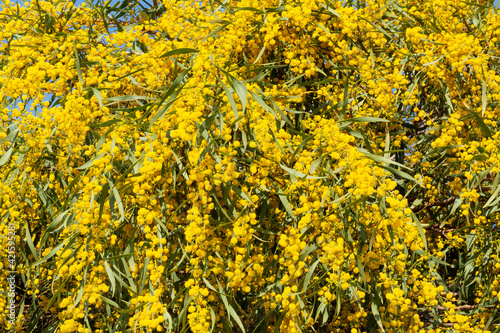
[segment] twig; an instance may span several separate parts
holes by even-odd
[[[439,201],[437,201],[433,203],[428,202],[428,203],[411,208],[411,210],[415,213],[420,212],[420,211],[430,207],[434,207],[438,206],[440,207],[447,206],[455,201],[456,197],[454,196],[445,200]]]

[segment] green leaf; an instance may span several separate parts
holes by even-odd
[[[359,259],[359,255],[358,255],[355,257],[357,266],[359,270],[360,275],[364,283],[366,284],[367,280],[366,279],[365,272],[362,264],[361,263]]]
[[[136,95],[123,95],[125,96],[120,96],[112,97],[104,99],[104,101],[111,102],[110,104],[116,103],[119,102],[138,101],[139,100],[155,100],[156,98],[146,96]]]
[[[268,105],[264,102],[264,101],[258,94],[251,91],[250,92],[250,93],[255,101],[265,109],[263,110],[265,110],[271,114],[277,119],[278,119],[278,117],[274,110]]]
[[[481,117],[484,117],[487,105],[487,89],[485,77],[484,73],[484,69],[482,69],[482,108]]]
[[[384,156],[385,158],[389,158],[390,156],[390,132],[388,129],[386,132],[385,146],[384,149]]]
[[[95,161],[100,159],[100,158],[106,154],[106,152],[102,152],[81,166],[75,169],[82,170],[84,170],[92,166],[92,165]]]
[[[313,135],[306,137],[297,147],[290,158],[290,163],[293,163],[294,159],[294,158],[297,154],[299,152],[306,146],[307,142],[315,138],[314,137]]]
[[[292,217],[295,218],[295,216],[288,200],[286,196],[284,195],[279,195],[279,198],[288,214]]]
[[[373,26],[376,30],[385,35],[388,38],[389,42],[392,38],[386,31],[376,24],[362,17],[359,18],[367,22]]]
[[[235,90],[239,97],[241,101],[242,105],[242,112],[245,113],[245,110],[247,102],[247,98],[248,92],[245,84],[239,81],[235,78],[233,76],[229,75],[229,82],[232,88]]]
[[[231,317],[236,321],[243,333],[245,333],[245,330],[242,322],[231,305],[229,304],[227,299],[224,293],[219,281],[217,280],[218,285],[219,289],[219,295],[221,298],[228,313],[229,317]]]
[[[75,64],[79,80],[82,85],[82,87],[84,83],[81,68],[80,61],[80,57],[79,57],[76,45],[77,45],[76,40],[75,38],[74,43],[75,60]]]
[[[69,215],[67,213],[71,211],[72,210],[71,208],[64,211],[58,215],[55,219],[54,218],[48,227],[47,227],[44,234],[43,235],[39,245],[39,249],[38,254],[41,255],[41,251],[42,249],[49,237],[51,232],[54,231],[54,230],[63,219],[64,218]],[[72,218],[70,217],[74,215],[72,214],[67,218]]]
[[[52,257],[69,241],[72,243],[72,240],[76,239],[75,236],[70,237],[72,238],[68,238],[64,240],[64,241],[55,248],[44,257],[40,260],[39,260],[31,266],[34,267],[38,266]]]
[[[341,113],[338,119],[340,123],[345,116],[347,111],[347,109],[348,104],[350,104],[352,100],[348,99],[349,95],[349,71],[347,71],[344,87],[342,105]]]
[[[328,7],[328,4],[319,3],[320,5],[331,13],[339,18],[341,17],[339,13],[337,12],[332,8],[331,9],[329,5]]]
[[[310,266],[308,271],[304,279],[303,284],[302,291],[307,291],[307,288],[311,279],[312,279],[313,274],[316,267],[320,262],[320,259],[318,259]]]
[[[184,54],[198,53],[199,51],[200,50],[189,48],[179,48],[181,49],[177,49],[169,51],[165,53],[161,56],[159,57],[162,58],[167,57],[175,55]]]
[[[308,172],[310,174],[314,174],[316,170],[320,165],[322,161],[325,157],[324,155],[316,160],[311,164],[309,169]]]
[[[149,126],[150,127],[158,120],[162,118],[165,113],[173,103],[173,102],[184,86],[183,84],[181,87],[181,84],[188,73],[190,72],[191,68],[188,68],[178,75],[176,79],[172,83],[166,92],[162,97],[161,101],[160,101],[157,113],[151,118]],[[167,103],[163,106],[163,102],[168,99]],[[147,114],[145,113],[144,117]]]
[[[92,87],[91,86],[92,92],[93,90],[94,95],[98,100],[99,104],[102,109],[103,106],[102,100],[102,96],[100,92],[100,91]]]
[[[122,201],[119,193],[116,187],[113,187],[112,191],[119,210],[121,215],[121,219],[124,219],[125,217],[125,213]]]
[[[268,8],[267,7],[266,12],[282,12],[286,10],[286,6],[282,5],[283,6],[280,6],[272,8]]]
[[[262,14],[266,13],[265,12],[256,8],[250,7],[237,7],[233,8],[236,9],[238,11],[251,11],[256,12]]]
[[[500,192],[500,186],[497,186],[496,190],[492,194],[488,201],[484,204],[484,207],[486,207],[490,206],[497,197]]]
[[[473,156],[473,158],[469,161],[484,161],[488,160],[488,157],[486,155],[482,154],[480,154]]]
[[[387,123],[390,121],[385,119],[374,117],[357,117],[355,118],[354,118],[342,120],[340,122],[344,123],[344,126],[339,127],[342,128],[351,123],[358,122],[383,122]]]
[[[348,129],[349,130],[346,130],[347,133],[357,138],[361,139],[365,139],[365,137],[360,132]]]
[[[266,49],[266,46],[263,46],[260,51],[257,57],[254,61],[253,64],[256,64],[260,59],[264,53]]]
[[[216,76],[217,79],[222,86],[225,92],[229,102],[232,108],[234,115],[235,119],[239,119],[239,115],[236,104],[231,92],[228,88],[219,77]],[[238,126],[236,122],[236,130]]]
[[[484,121],[481,116],[478,115],[478,114],[471,110],[469,110],[471,113],[476,119],[480,127],[483,132],[487,137],[491,137],[492,135],[492,134],[489,128],[484,122]]]
[[[108,260],[103,260],[105,268],[111,284],[111,292],[114,294],[116,288],[115,275],[113,271],[109,265],[107,261]]]
[[[202,43],[203,43],[209,39],[211,37],[215,37],[218,32],[222,30],[231,23],[227,22],[220,26],[215,29],[205,36],[201,42]]]
[[[216,292],[217,293],[219,293],[219,291],[213,287],[213,285],[204,277],[202,277],[203,280],[208,288]]]
[[[97,124],[89,124],[87,125],[91,128],[98,128],[107,127],[116,123],[122,122],[121,121],[121,119],[112,119],[103,123]]]
[[[36,252],[32,239],[29,229],[29,224],[26,224],[26,240],[28,244],[28,246],[35,260],[38,261],[39,259]]]
[[[373,315],[377,323],[383,332],[385,332],[385,330],[381,320],[380,312],[379,311],[378,306],[374,300],[372,300],[371,303],[371,307]]]
[[[147,282],[147,278],[148,266],[150,262],[150,258],[148,257],[147,257],[144,263],[143,269],[141,274],[140,283],[139,293],[143,293],[142,292],[144,289],[145,283]]]
[[[82,281],[82,285],[81,283],[79,290],[80,289],[78,293],[74,303],[73,304],[72,309],[76,307],[79,303],[83,296],[83,294],[85,287],[86,282],[87,268],[85,268]]]
[[[382,165],[380,167],[387,170],[392,173],[397,175],[401,177],[409,180],[415,183],[416,184],[421,185],[421,183],[415,179],[415,178],[408,174],[400,170],[390,167]]]
[[[0,142],[7,142],[12,140],[15,141],[19,133],[19,129],[14,127],[14,126],[9,127],[11,128],[5,128],[5,130],[11,130],[9,134],[2,139],[0,139]]]
[[[493,181],[492,187],[491,188],[491,192],[495,192],[496,191],[500,181],[500,173],[497,173],[497,174],[494,180]]]
[[[248,201],[248,202],[253,203],[249,196],[239,188],[233,184],[231,183],[229,183],[228,186],[241,197]]]
[[[283,164],[280,164],[280,167],[289,173],[289,174],[299,178],[314,179],[322,179],[326,178],[326,176],[320,177],[307,175],[296,170],[289,168]]]
[[[13,145],[11,145],[11,146],[7,151],[0,159],[0,166],[1,166],[5,165],[8,161],[11,155],[12,155],[13,149]]]
[[[417,227],[421,238],[423,242],[425,251],[427,251],[427,242],[424,230],[423,229],[422,225],[419,220],[417,216],[412,211],[411,216]]]
[[[121,307],[115,302],[108,298],[101,295],[100,298],[106,303],[118,309],[121,309]],[[141,306],[137,307],[138,308]]]
[[[359,148],[357,150],[364,154],[367,158],[371,159],[376,162],[381,163],[393,164],[404,168],[408,170],[412,171],[412,169],[404,165],[379,155],[372,154],[368,152],[365,149]]]

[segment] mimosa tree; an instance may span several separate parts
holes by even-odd
[[[33,1],[20,5],[7,1],[0,6],[0,91],[2,127],[0,135],[0,213],[3,250],[0,274],[0,326],[24,332],[499,332],[500,240],[498,229],[500,202],[500,85],[500,18],[492,1],[426,0],[332,1],[328,0],[140,1],[90,1],[76,6],[69,1]]]

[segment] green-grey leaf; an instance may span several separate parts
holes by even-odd
[[[177,49],[169,51],[163,54],[160,58],[167,57],[175,55],[184,54],[198,53],[199,51],[200,50],[189,48],[179,48],[181,49]]]
[[[247,102],[247,98],[248,92],[245,84],[239,81],[235,78],[233,76],[229,75],[230,81],[234,90],[235,90],[239,97],[241,101],[242,105],[242,111],[244,114],[246,106]]]

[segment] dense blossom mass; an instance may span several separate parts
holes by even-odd
[[[184,0],[91,2],[75,5],[71,1],[35,0],[20,5],[8,0],[0,4],[0,181],[0,269],[0,330],[26,332],[412,332],[499,332],[500,248],[499,226],[500,98],[500,16],[490,0],[343,0]],[[15,300],[9,298],[11,268],[15,266]],[[10,318],[10,304],[15,302],[15,321]],[[6,251],[15,248],[15,261]]]

